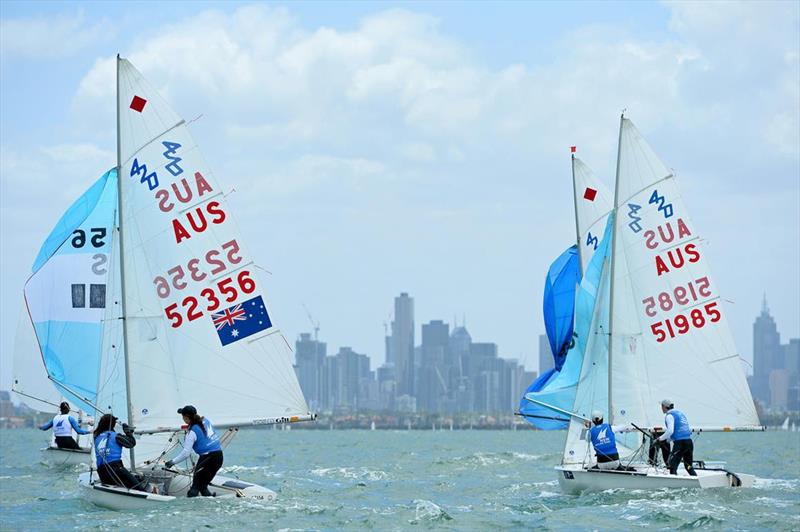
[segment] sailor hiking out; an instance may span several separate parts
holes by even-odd
[[[73,416],[69,415],[70,407],[68,403],[64,400],[59,407],[60,413],[47,423],[39,427],[42,430],[46,430],[53,429],[56,444],[58,448],[79,450],[81,448],[73,437],[72,431],[74,430],[77,434],[81,435],[90,434],[89,430],[81,429]]]
[[[596,455],[597,461],[596,468],[603,470],[613,470],[622,469],[616,444],[615,433],[627,432],[631,429],[624,425],[611,425],[604,423],[602,411],[592,411],[592,422],[594,425],[589,432],[590,438]],[[588,429],[589,425],[588,420],[585,424]]]
[[[192,484],[187,494],[188,497],[194,497],[198,495],[207,496],[214,496],[215,494],[209,491],[208,486],[223,464],[223,457],[222,446],[211,422],[207,419],[198,415],[195,407],[190,404],[177,410],[188,427],[183,449],[175,458],[166,462],[165,467],[169,470],[174,464],[182,462],[188,458],[193,451],[200,456],[195,467]]]
[[[689,475],[693,476],[697,475],[693,467],[693,441],[691,437],[691,428],[684,413],[674,408],[673,402],[668,399],[664,399],[661,403],[662,412],[665,414],[665,420],[666,430],[657,440],[658,442],[667,441],[673,441],[672,450],[669,456],[668,466],[671,475],[677,475],[677,467],[682,460]]]
[[[94,432],[94,447],[98,474],[102,484],[122,486],[131,489],[138,488],[141,482],[129,471],[125,468],[122,462],[122,448],[133,448],[136,444],[132,428],[123,422],[122,427],[124,434],[119,434],[113,430],[118,419],[110,414],[104,414],[100,419]]]

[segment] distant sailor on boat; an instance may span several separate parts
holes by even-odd
[[[602,411],[592,411],[592,421],[594,425],[590,430],[590,436],[592,444],[596,454],[597,464],[595,467],[602,470],[611,470],[622,469],[616,444],[614,433],[628,432],[629,428],[624,425],[611,425],[604,423]],[[589,427],[588,420],[585,426]]]
[[[119,434],[113,430],[118,419],[110,414],[104,414],[98,422],[94,434],[94,447],[98,474],[102,484],[123,486],[130,489],[137,488],[140,483],[132,473],[125,468],[122,462],[122,448],[133,448],[136,444],[132,429],[125,423],[121,424],[124,434]]]
[[[56,444],[58,448],[80,450],[80,447],[73,437],[72,433],[73,429],[77,434],[81,435],[90,434],[89,430],[81,429],[75,418],[69,415],[70,407],[68,403],[64,400],[59,407],[60,413],[47,423],[39,427],[42,430],[46,430],[53,429]]]
[[[672,401],[668,399],[664,399],[661,403],[662,412],[665,414],[665,421],[666,429],[663,435],[660,436],[657,441],[672,441],[673,443],[668,465],[671,475],[677,475],[677,468],[679,463],[683,461],[688,474],[692,476],[697,476],[693,466],[693,441],[691,437],[691,428],[685,415],[681,411],[674,409],[674,405]]]
[[[166,462],[165,467],[169,470],[174,464],[182,462],[190,456],[192,451],[199,455],[199,459],[195,467],[192,484],[187,494],[188,497],[205,496],[213,496],[208,487],[223,463],[223,454],[221,444],[212,424],[208,419],[198,415],[195,407],[190,404],[177,410],[188,427],[183,450],[173,459]]]

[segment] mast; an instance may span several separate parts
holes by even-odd
[[[583,264],[582,255],[583,255],[578,215],[577,196],[577,191],[575,177],[575,155],[573,150],[571,157],[571,165],[573,189],[573,198],[575,221],[576,239],[579,262],[579,272],[582,279],[583,276],[582,262]]]
[[[129,423],[133,422],[131,398],[129,352],[128,347],[128,333],[126,308],[124,248],[123,227],[123,191],[121,173],[120,114],[120,78],[119,74],[120,68],[120,57],[117,53],[116,68],[116,131],[117,165],[118,227],[119,232],[121,300],[123,343],[125,370],[126,397],[127,409],[127,419]],[[134,448],[129,448],[131,470],[135,470]]]
[[[614,224],[612,230],[612,241],[610,278],[609,293],[610,291],[609,318],[608,363],[608,422],[613,425],[614,415],[612,393],[612,352],[614,329],[613,330],[614,316],[614,294],[615,272],[616,256],[615,249],[617,246],[618,208],[619,182],[620,168],[621,140],[624,117],[624,109],[620,117],[620,125],[618,143],[618,150],[616,168],[615,183],[614,204],[612,210],[614,214]]]

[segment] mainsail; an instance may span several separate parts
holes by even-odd
[[[621,118],[617,176],[610,304],[610,380],[609,422],[651,427],[663,425],[663,416],[658,405],[663,398],[669,398],[686,414],[693,427],[757,427],[759,422],[736,348],[726,320],[726,313],[718,289],[709,273],[708,259],[697,230],[689,216],[671,171],[666,168],[629,120]]]
[[[26,374],[32,368],[41,369],[58,389],[59,395],[64,395],[84,411],[93,412],[97,393],[99,367],[104,335],[104,320],[111,301],[107,288],[111,267],[109,261],[113,242],[113,230],[117,199],[116,170],[110,170],[94,183],[63,215],[42,246],[32,268],[32,274],[24,288],[25,299],[38,346],[38,363],[29,347],[19,346],[15,369],[15,390],[34,396],[46,393],[41,385],[30,381],[33,389],[27,391]],[[51,402],[52,398],[36,397]]]
[[[246,252],[219,182],[205,163],[183,120],[179,117],[126,59],[118,59],[118,153],[121,178],[121,244],[129,397],[129,420],[140,432],[177,430],[181,423],[175,409],[190,403],[219,427],[293,421],[312,418],[293,369],[289,345],[274,324],[258,269]]]

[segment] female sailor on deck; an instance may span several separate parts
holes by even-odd
[[[90,431],[82,429],[73,417],[69,414],[71,406],[65,401],[59,405],[60,414],[56,415],[51,421],[39,427],[42,430],[46,430],[53,429],[56,444],[58,448],[79,450],[81,448],[73,437],[72,433],[73,429],[77,434],[82,435],[89,434]]]
[[[188,497],[194,497],[198,495],[207,496],[215,495],[207,489],[211,482],[223,463],[223,454],[221,444],[212,424],[208,419],[198,415],[195,407],[190,404],[177,410],[188,427],[183,450],[173,459],[166,462],[165,467],[169,469],[175,464],[182,462],[188,458],[193,451],[200,456],[194,470],[192,485],[187,494]]]
[[[663,435],[658,438],[658,441],[672,441],[673,443],[668,465],[671,475],[677,475],[677,468],[679,463],[683,460],[686,469],[689,475],[693,476],[697,476],[693,466],[693,441],[691,437],[691,428],[684,413],[675,409],[672,401],[668,399],[664,399],[661,403],[662,412],[665,414],[665,421],[666,429]]]
[[[102,484],[123,486],[130,489],[137,488],[140,483],[125,467],[122,462],[122,448],[133,448],[136,444],[132,429],[123,422],[122,427],[124,434],[119,434],[113,430],[118,419],[110,414],[104,414],[98,422],[94,434],[94,447],[98,474]]]
[[[612,426],[603,422],[603,414],[599,411],[592,411],[592,421],[595,425],[590,430],[590,436],[592,444],[596,454],[597,462],[596,467],[603,470],[612,470],[621,469],[614,433],[628,432],[629,428],[624,425],[616,425]],[[588,429],[590,423],[586,420],[585,424]]]

